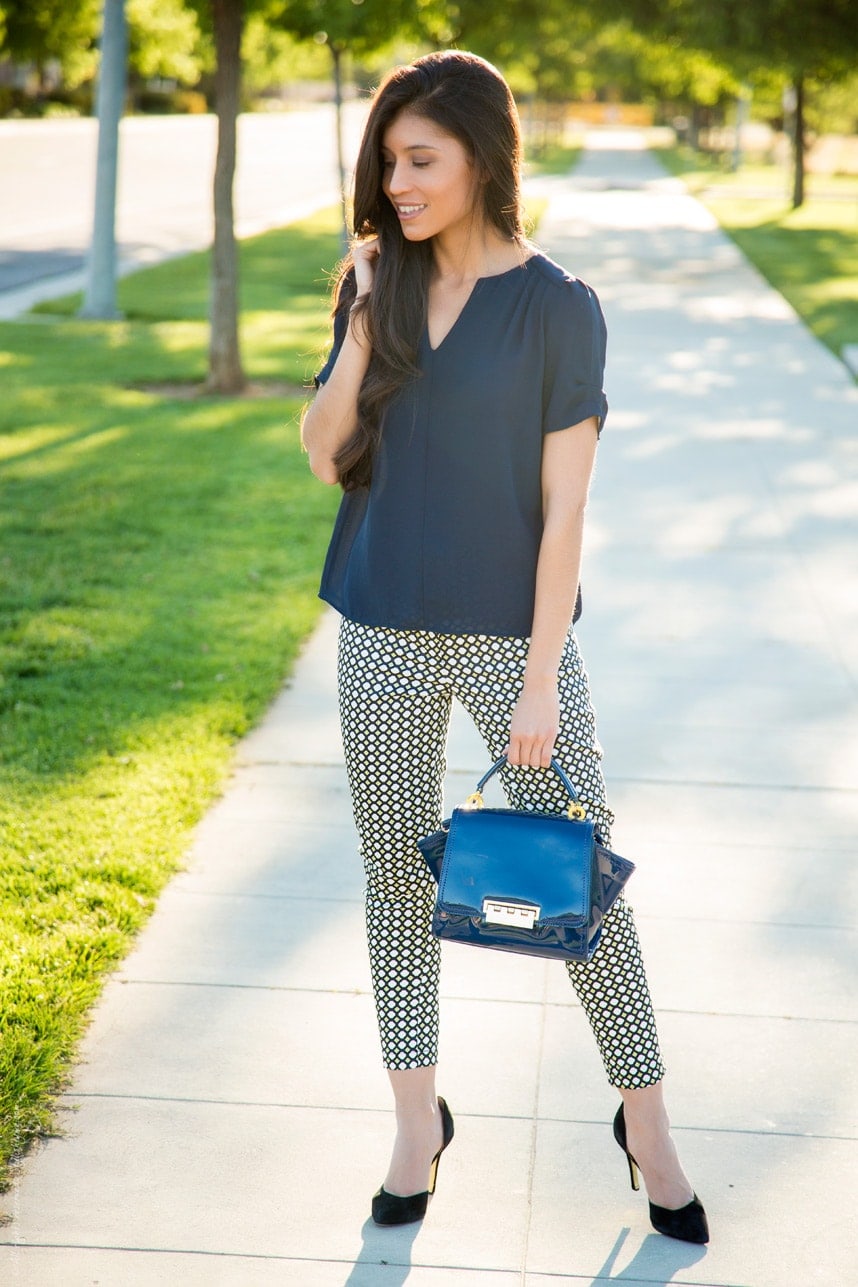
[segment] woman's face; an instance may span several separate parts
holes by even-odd
[[[383,190],[397,213],[404,237],[412,241],[419,241],[472,224],[477,189],[473,164],[465,148],[456,138],[425,117],[404,110],[393,121],[384,133],[382,141]]]

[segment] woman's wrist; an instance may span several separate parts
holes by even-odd
[[[368,342],[365,311],[362,306],[363,296],[358,296],[349,308],[349,330],[358,343],[362,346],[366,346]]]
[[[557,668],[551,669],[532,669],[526,666],[523,681],[523,687],[529,691],[535,692],[542,691],[546,692],[556,690],[559,678]]]

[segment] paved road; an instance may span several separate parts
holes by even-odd
[[[458,1125],[425,1224],[384,1231],[368,1223],[369,1199],[384,1173],[393,1127],[389,1091],[379,1063],[363,934],[362,873],[350,819],[336,716],[334,616],[330,613],[268,717],[240,748],[233,782],[199,828],[189,860],[98,1005],[62,1115],[66,1134],[32,1153],[0,1207],[0,1280],[14,1287],[405,1287],[654,1287],[680,1283],[714,1287],[836,1287],[854,1280],[854,1176],[857,1128],[854,856],[858,811],[855,699],[858,676],[858,601],[850,595],[856,548],[856,390],[845,371],[656,161],[623,135],[597,136],[574,177],[545,185],[553,200],[539,233],[550,252],[598,287],[609,322],[609,413],[590,508],[581,639],[594,684],[618,849],[639,862],[631,888],[664,1041],[675,1135],[713,1225],[708,1250],[652,1234],[643,1193],[633,1194],[608,1125],[616,1103],[562,969],[533,959],[444,948],[442,1086]],[[473,729],[459,716],[451,735],[447,803],[463,799],[487,761]]]
[[[0,122],[0,316],[10,314],[22,289],[39,282],[48,284],[39,295],[56,293],[58,278],[81,272],[91,232],[97,129],[94,119],[79,119],[48,122]],[[117,223],[122,263],[127,267],[206,246],[211,240],[211,187],[216,144],[216,123],[213,116],[192,117],[131,117],[122,121]],[[324,106],[268,115],[247,115],[240,119],[236,193],[237,227],[241,235],[284,223],[337,200],[332,108]],[[350,158],[355,154],[362,108],[353,104],[347,111],[346,147]]]

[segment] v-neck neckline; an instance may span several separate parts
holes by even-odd
[[[500,273],[480,277],[475,280],[471,289],[454,320],[437,345],[433,348],[429,334],[428,317],[424,326],[424,335],[429,353],[433,356],[439,353],[458,326],[467,312],[471,303],[484,283],[498,281],[524,269],[535,256],[536,252],[521,262]]]
[[[453,321],[436,346],[432,345],[429,329],[428,316],[425,325],[425,332],[427,344],[431,354],[437,354],[457,327],[475,295],[485,278],[476,278],[459,311]]]

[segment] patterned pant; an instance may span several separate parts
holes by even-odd
[[[512,712],[520,692],[528,645],[527,639],[505,636],[457,635],[368,627],[343,619],[340,630],[339,659],[340,714],[351,797],[367,879],[366,912],[370,964],[385,1067],[402,1070],[437,1063],[440,944],[429,932],[436,887],[414,842],[438,828],[442,818],[442,791],[451,700],[454,695],[468,711],[494,760],[506,746]],[[621,897],[605,920],[600,944],[590,963],[567,963],[568,974],[593,1030],[611,1084],[635,1089],[656,1083],[664,1075],[650,998],[632,913]],[[562,658],[559,683],[561,727],[554,751],[608,845],[612,816],[607,807],[588,681],[574,635],[570,630]],[[556,776],[539,769],[507,766],[500,773],[511,806],[550,812],[563,812],[567,798]]]

